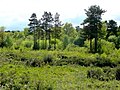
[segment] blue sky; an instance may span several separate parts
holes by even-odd
[[[103,20],[108,20],[112,19],[118,22],[118,25],[120,25],[120,10],[119,0],[0,0],[1,1],[0,10],[0,26],[5,26],[6,28],[6,30],[23,30],[23,28],[27,27],[27,26],[29,22],[28,20],[31,15],[33,12],[36,13],[38,18],[42,18],[41,17],[44,12],[45,11],[52,12],[54,15],[57,11],[60,15],[60,18],[63,23],[67,22],[71,22],[74,26],[79,25],[80,25],[85,18],[86,16],[84,10],[84,9],[88,9],[89,6],[94,5],[100,5],[100,7],[108,11],[102,16],[103,18]]]

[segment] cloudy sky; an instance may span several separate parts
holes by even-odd
[[[60,16],[61,21],[66,22],[71,22],[74,26],[79,25],[80,25],[85,18],[86,16],[84,10],[84,9],[88,9],[89,6],[94,5],[100,5],[101,8],[107,10],[107,12],[102,16],[103,20],[108,20],[112,19],[118,22],[118,25],[120,25],[120,5],[119,0],[0,0],[0,26],[5,26],[6,28],[6,30],[24,30],[22,29],[28,26],[26,25],[30,22],[28,20],[31,15],[33,12],[36,13],[38,18],[41,18],[41,16],[44,12],[45,11],[51,11],[54,15],[56,11],[57,12],[61,15]]]

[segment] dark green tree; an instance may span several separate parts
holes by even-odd
[[[37,39],[37,35],[38,31],[37,33],[38,22],[37,17],[35,13],[33,13],[30,18],[29,21],[31,22],[28,24],[30,27],[30,32],[33,32],[34,40],[33,50],[35,50],[39,49],[39,45],[37,41],[38,37]]]
[[[51,12],[44,12],[44,14],[43,14],[41,19],[42,23],[41,22],[42,26],[43,31],[44,29],[46,39],[45,40],[45,47],[47,47],[47,39],[49,39],[49,44],[48,49],[52,48],[51,47],[51,43],[50,45],[51,39],[51,35],[50,35],[52,31],[51,29],[53,25],[52,26],[53,22],[53,18]]]
[[[117,28],[117,22],[116,22],[113,20],[109,20],[108,24],[106,21],[107,25],[107,31],[106,40],[110,35],[114,35],[117,36],[117,30],[118,26]]]
[[[5,31],[5,27],[1,26],[3,27],[0,27],[0,47],[2,47],[3,49],[4,45],[5,35],[4,29]]]
[[[91,40],[93,38],[95,38],[95,47],[94,51],[96,54],[97,50],[97,45],[98,35],[101,30],[102,25],[101,22],[101,18],[102,20],[101,16],[102,14],[106,12],[106,11],[101,9],[100,6],[94,5],[93,5],[89,7],[87,11],[85,8],[85,12],[87,13],[85,13],[87,16],[88,17],[84,20],[83,25],[85,26],[86,32],[86,33],[90,39]],[[90,51],[92,50],[91,48]]]
[[[93,37],[94,39],[94,34],[92,32],[92,26],[88,25],[86,26],[83,27],[83,31],[82,35],[83,33],[82,37],[87,38],[90,42],[90,52],[93,52],[92,41]]]
[[[60,19],[59,21],[59,16],[61,16],[57,13],[56,12],[54,19],[54,34],[53,32],[55,41],[54,44],[54,49],[56,49],[56,38],[60,38],[61,28],[62,25]]]

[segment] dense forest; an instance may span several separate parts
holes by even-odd
[[[75,27],[69,22],[64,23],[60,20],[60,16],[59,12],[54,15],[50,12],[45,11],[39,20],[35,12],[30,16],[28,16],[29,23],[28,24],[29,28],[25,28],[21,31],[5,31],[5,27],[3,26],[0,27],[0,89],[3,90],[77,90],[97,90],[95,89],[102,90],[119,90],[120,88],[120,48],[120,26],[118,26],[116,21],[112,19],[104,21],[103,22],[102,17],[107,11],[96,5],[92,5],[87,9],[85,11],[86,18],[80,25]]]

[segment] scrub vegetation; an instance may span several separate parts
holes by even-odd
[[[85,10],[86,18],[81,25],[83,25],[83,29],[79,26],[73,27],[72,23],[65,22],[67,23],[63,24],[60,20],[60,14],[56,13],[54,16],[51,12],[45,12],[39,20],[34,12],[29,19],[29,25],[28,23],[29,28],[25,28],[21,31],[5,31],[5,27],[1,26],[0,29],[0,90],[119,90],[120,88],[120,32],[120,28],[114,20],[102,21],[102,15],[107,11],[100,8],[100,6],[94,5]]]

